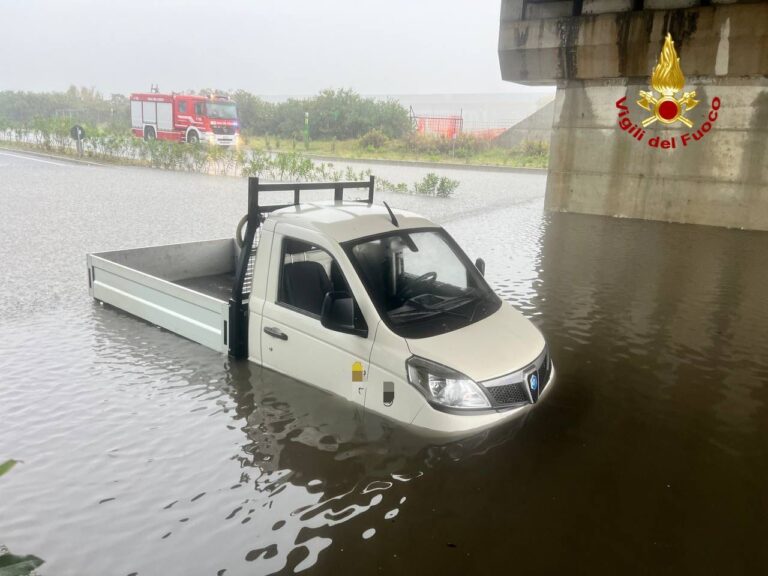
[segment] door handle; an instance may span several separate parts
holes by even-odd
[[[263,330],[265,333],[273,337],[283,340],[287,340],[288,336],[276,327],[265,327]]]

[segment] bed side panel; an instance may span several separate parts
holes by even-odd
[[[231,239],[220,239],[168,245],[138,248],[96,253],[95,256],[150,275],[170,281],[176,281],[196,277],[217,275],[235,271],[235,242]]]
[[[226,326],[228,319],[228,303],[116,263],[91,253],[88,258],[90,291],[94,298],[218,351],[227,353]]]

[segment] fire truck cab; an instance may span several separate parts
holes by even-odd
[[[135,136],[148,140],[160,139],[178,142],[197,143],[201,142],[213,145],[228,146],[237,145],[239,140],[239,125],[236,106],[229,98],[222,96],[206,96],[178,94],[152,93],[135,93],[130,96],[132,131]]]

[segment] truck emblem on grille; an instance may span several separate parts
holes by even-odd
[[[536,373],[532,373],[529,377],[528,382],[529,380],[529,385],[531,390],[535,392],[538,388],[538,378]]]

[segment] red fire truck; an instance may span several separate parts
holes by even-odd
[[[151,93],[135,93],[130,95],[132,131],[135,136],[149,140],[159,139],[179,142],[196,143],[200,142],[223,146],[233,146],[238,144],[240,131],[235,103],[224,96],[204,96],[150,92]]]

